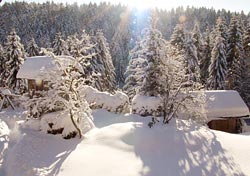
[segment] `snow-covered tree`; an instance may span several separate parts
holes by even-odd
[[[187,34],[185,32],[183,25],[180,25],[180,24],[176,26],[174,31],[171,37],[170,42],[171,46],[171,50],[170,56],[175,58],[178,59],[182,59],[182,62],[186,65],[185,69],[188,74],[193,81],[200,81],[199,64],[197,53],[197,49],[194,44],[192,38]],[[180,56],[184,56],[185,57],[180,57]]]
[[[87,102],[81,92],[83,88],[84,84],[84,79],[82,76],[82,67],[78,60],[74,58],[70,57],[61,58],[53,56],[55,65],[58,66],[56,70],[43,75],[43,81],[47,83],[48,91],[37,92],[33,97],[25,102],[25,106],[30,108],[30,117],[43,118],[43,114],[54,112],[60,112],[57,117],[56,115],[50,118],[45,120],[47,122],[47,132],[55,134],[62,133],[63,137],[67,139],[74,137],[77,135],[81,138],[84,132],[90,129],[94,126],[92,119],[91,110]]]
[[[242,76],[242,68],[244,64],[243,63],[243,55],[242,36],[242,32],[244,31],[241,31],[242,27],[240,26],[240,22],[238,17],[234,15],[231,20],[228,32],[228,39],[227,52],[227,56],[228,78],[228,86],[227,84],[228,89],[233,89],[238,91],[241,92],[242,84],[241,86]]]
[[[189,76],[190,76],[189,79],[194,81],[196,82],[200,82],[200,75],[199,64],[197,52],[197,49],[194,44],[192,40],[188,38],[185,43],[185,53],[184,62],[186,67],[186,71]]]
[[[216,22],[216,25],[214,31],[215,29],[214,33],[215,35],[211,37],[211,43],[215,45],[215,42],[216,36],[220,35],[224,40],[223,41],[225,46],[227,46],[228,36],[228,30],[227,25],[225,19],[225,18],[220,16],[220,18],[219,16]]]
[[[246,59],[246,65],[247,63],[249,70],[250,68],[250,22],[248,22],[248,23],[242,37],[244,38],[242,38],[243,42],[243,46],[244,54],[244,59]]]
[[[202,53],[203,41],[202,34],[201,34],[199,26],[197,22],[196,22],[194,26],[194,28],[192,32],[192,39],[197,51],[197,57],[199,61],[200,61],[202,57]]]
[[[29,57],[34,56],[39,56],[40,49],[39,48],[36,43],[34,38],[32,36],[32,38],[27,45],[26,52]]]
[[[52,45],[53,49],[53,53],[56,55],[69,55],[66,42],[64,41],[60,32],[58,33],[57,33],[54,40]]]
[[[70,55],[75,58],[77,57],[81,57],[82,56],[81,49],[82,51],[82,47],[81,40],[77,38],[77,37],[76,33],[75,35],[71,36],[70,35],[67,39],[68,50]]]
[[[142,53],[143,57],[147,62],[147,66],[145,70],[145,75],[143,83],[140,92],[140,94],[148,96],[157,96],[161,94],[162,92],[161,81],[158,77],[163,74],[160,65],[161,61],[166,55],[166,42],[162,37],[162,35],[158,30],[154,29],[145,29],[145,34],[144,38],[141,42],[143,49]]]
[[[147,61],[143,58],[139,58],[132,58],[130,61],[126,71],[125,74],[126,75],[125,84],[123,88],[124,92],[127,94],[131,101],[136,94],[142,85],[144,77],[145,71],[146,71],[145,69],[147,66]]]
[[[185,46],[185,42],[186,38],[184,28],[182,24],[177,24],[175,28],[172,35],[171,34],[170,43],[171,45],[178,49],[178,51],[184,50]]]
[[[141,41],[136,43],[134,47],[130,52],[129,57],[130,59],[129,64],[125,73],[126,78],[125,81],[125,85],[124,83],[123,89],[128,96],[129,96],[130,100],[137,94],[139,89],[141,88],[143,81],[147,65],[147,60],[145,60],[145,56],[143,54],[144,49],[143,46],[143,42]]]
[[[22,83],[22,81],[17,79],[16,76],[21,64],[23,64],[25,55],[25,53],[23,45],[21,44],[19,36],[17,35],[15,31],[12,31],[7,37],[7,41],[5,44],[5,49],[4,47],[5,55],[5,62],[3,66],[4,70],[1,74],[1,80],[5,82],[5,85],[12,89],[16,91],[21,87]]]
[[[208,27],[207,27],[202,48],[202,53],[200,61],[200,68],[201,82],[204,86],[205,85],[207,84],[207,80],[209,75],[208,69],[211,61],[211,49],[212,51],[210,44],[211,46],[210,39],[210,32]]]
[[[167,123],[173,118],[179,118],[192,119],[198,121],[204,121],[203,107],[204,103],[204,96],[202,90],[201,92],[202,87],[200,83],[189,79],[191,74],[185,72],[185,64],[178,59],[167,56],[162,62],[161,65],[163,73],[159,79],[162,80],[161,85],[163,88],[162,94],[160,96],[163,106],[162,105],[163,113],[163,123]],[[151,125],[156,121],[154,120],[148,125]],[[192,91],[198,91],[195,93]],[[199,91],[196,90],[201,90]]]
[[[98,74],[97,78],[95,82],[95,86],[98,90],[103,91],[114,92],[116,84],[115,83],[115,70],[110,53],[108,44],[105,37],[104,36],[103,32],[99,31],[97,31],[95,35],[96,36],[92,36],[92,41],[94,46],[93,49],[95,54],[91,60],[91,63],[94,68],[94,71]]]
[[[211,63],[209,67],[209,76],[207,85],[208,89],[217,90],[225,89],[226,84],[227,68],[226,52],[225,51],[224,39],[223,37],[219,35],[216,39],[216,42],[211,54]]]

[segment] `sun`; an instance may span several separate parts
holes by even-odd
[[[130,6],[130,7],[134,7],[138,9],[139,10],[143,10],[151,8],[157,7],[156,5],[156,1],[154,0],[123,0],[123,4],[124,3]]]

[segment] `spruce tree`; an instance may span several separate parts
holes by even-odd
[[[243,42],[244,57],[246,66],[246,70],[249,70],[245,73],[248,73],[250,77],[250,71],[249,73],[250,67],[250,23],[249,21],[243,34],[242,42]]]
[[[241,86],[242,80],[242,76],[243,56],[242,37],[241,25],[240,27],[239,18],[235,16],[231,19],[231,20],[228,32],[228,36],[227,55],[228,77],[228,86],[227,84],[228,89],[233,89],[238,91],[241,92],[242,84]]]
[[[60,32],[58,33],[57,33],[54,40],[52,45],[53,49],[53,53],[56,55],[69,55],[66,42],[64,41]]]
[[[186,73],[190,76],[189,78],[190,80],[200,82],[199,63],[197,55],[197,49],[194,44],[189,34],[186,34],[183,25],[178,24],[180,25],[177,25],[171,37],[170,42],[171,46],[171,50],[170,56],[180,60],[185,66]]]
[[[25,56],[25,53],[23,45],[21,44],[19,36],[17,35],[15,31],[12,31],[7,37],[7,41],[5,44],[5,53],[6,61],[4,65],[4,71],[2,74],[2,80],[6,83],[4,84],[13,90],[19,91],[18,89],[20,88],[21,84],[22,81],[18,81],[16,77],[17,75],[18,70],[20,69],[20,65],[23,64]]]
[[[29,57],[34,56],[39,56],[40,54],[39,55],[40,50],[36,43],[34,38],[32,36],[32,38],[29,42],[26,49],[26,52]]]
[[[187,39],[187,41],[185,43],[185,54],[184,61],[186,69],[187,74],[189,75],[189,79],[195,82],[200,82],[200,76],[199,63],[197,53],[197,49],[194,44],[192,40],[191,39]]]
[[[162,72],[161,65],[162,59],[163,61],[166,56],[166,42],[162,37],[162,35],[158,30],[150,28],[152,29],[146,29],[145,32],[145,36],[143,40],[140,42],[142,42],[143,50],[143,55],[146,60],[148,64],[147,65],[144,79],[140,92],[142,95],[151,96],[158,96],[163,93],[162,92],[161,80],[158,78],[163,74]]]
[[[194,28],[192,32],[192,39],[197,51],[197,56],[199,61],[200,61],[202,57],[202,53],[203,41],[202,34],[201,34],[199,26],[197,22],[196,22],[194,26]]]
[[[4,86],[4,82],[3,82],[1,74],[4,72],[4,63],[6,62],[4,54],[4,50],[1,44],[0,45],[0,86],[3,87]]]
[[[143,50],[142,42],[140,41],[135,44],[134,48],[130,51],[130,55],[129,56],[130,60],[126,71],[125,74],[126,77],[124,86],[123,87],[124,92],[129,96],[130,100],[136,95],[141,87],[143,82],[144,76],[146,70],[145,70],[147,66],[147,62],[144,57],[145,57],[143,54],[144,48]]]
[[[134,97],[142,85],[144,77],[145,71],[146,66],[147,68],[147,61],[143,58],[139,58],[140,57],[136,58],[132,58],[130,61],[126,71],[125,74],[126,75],[125,84],[123,88],[124,91],[129,97],[131,101],[133,97]]]
[[[184,50],[185,46],[185,42],[186,38],[184,28],[182,24],[178,24],[174,29],[173,34],[171,36],[170,40],[170,44],[179,50],[179,51]]]
[[[98,89],[102,91],[106,91],[111,92],[111,93],[115,91],[115,70],[110,53],[110,50],[107,42],[105,37],[104,36],[103,32],[99,31],[97,31],[95,35],[95,36],[92,37],[92,41],[94,45],[93,49],[95,53],[95,54],[91,60],[91,61],[96,73],[97,72],[99,74],[98,79],[97,79],[95,84]]]
[[[219,34],[215,41],[216,42],[211,54],[211,63],[209,67],[209,76],[207,86],[208,89],[215,90],[224,90],[226,85],[227,67],[226,53],[225,51],[224,38],[221,36]]]
[[[213,43],[215,44],[216,41],[213,41],[217,38],[215,37],[219,35],[225,40],[223,41],[225,46],[227,46],[228,36],[228,32],[227,32],[228,30],[226,22],[224,17],[218,17],[217,22],[216,20],[215,32],[215,36],[213,36],[212,44]],[[218,33],[220,34],[217,34]]]
[[[201,83],[204,85],[206,85],[209,74],[208,69],[211,62],[211,52],[212,48],[211,50],[210,35],[209,28],[207,27],[205,35],[204,42],[202,48],[202,53],[200,63],[200,67]]]

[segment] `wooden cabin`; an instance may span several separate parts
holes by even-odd
[[[48,88],[47,84],[43,79],[45,74],[49,74],[50,72],[54,71],[58,68],[57,67],[53,61],[53,58],[49,56],[33,56],[35,57],[30,57],[26,58],[24,62],[21,66],[17,74],[17,78],[21,79],[25,79],[27,84],[28,90],[30,92],[32,92],[44,90],[48,90]],[[58,56],[56,57],[62,60],[64,64],[68,64],[72,61],[72,57],[68,56]]]
[[[205,111],[207,118],[208,123],[207,123],[209,128],[211,129],[232,133],[240,133],[241,131],[241,125],[240,119],[244,118],[245,117],[249,117],[250,114],[247,106],[237,91],[229,90],[216,90],[211,91],[205,91],[206,100],[205,107]]]

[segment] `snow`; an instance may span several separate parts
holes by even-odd
[[[207,118],[210,120],[215,118],[224,117],[238,117],[249,116],[249,110],[237,91],[229,90],[219,90],[215,91],[205,91],[206,99],[206,106],[205,106]]]
[[[129,100],[128,96],[124,93],[120,91],[115,91],[117,92],[113,95],[107,92],[101,92],[94,88],[90,86],[84,86],[82,90],[82,94],[83,93],[85,98],[90,105],[90,107],[95,109],[98,108],[102,108],[107,110],[111,112],[115,112],[124,113],[129,112]]]
[[[0,119],[0,167],[1,167],[3,162],[3,158],[8,147],[9,137],[10,131],[6,123]]]
[[[54,130],[58,130],[63,129],[62,133],[62,137],[66,137],[72,133],[75,132],[77,132],[72,122],[68,111],[58,111],[60,112],[55,112],[46,114],[41,117],[41,130],[45,133],[49,132],[48,131],[52,132]],[[85,121],[81,119],[80,122],[78,122],[80,128],[83,134],[90,130],[93,126],[89,121]],[[49,124],[53,124],[50,128],[50,125]]]
[[[10,176],[25,176],[29,175],[36,176],[45,176],[56,175],[60,176],[77,175],[83,175],[94,176],[98,175],[107,176],[183,176],[191,176],[198,175],[205,176],[209,175],[220,176],[239,176],[250,175],[249,159],[250,135],[232,134],[211,130],[204,126],[201,126],[190,120],[189,121],[172,119],[168,125],[157,123],[153,128],[149,128],[146,124],[150,121],[150,117],[142,117],[137,115],[125,114],[114,114],[104,110],[95,110],[93,113],[94,121],[96,128],[88,132],[81,141],[77,138],[68,140],[64,140],[60,136],[49,135],[24,125],[20,126],[20,136],[18,141],[9,150],[5,157],[3,166],[4,170],[3,175]],[[5,121],[5,116],[3,112],[1,118]]]
[[[153,97],[155,96],[148,97],[150,96],[145,96],[137,94],[132,100],[132,112],[135,114],[143,115],[144,116],[156,114],[161,106],[160,106],[162,101],[161,100],[159,97]]]
[[[205,114],[207,118],[208,121],[215,119],[222,118],[236,117],[240,117],[249,116],[250,114],[249,110],[247,106],[237,91],[229,90],[212,90],[210,91],[204,91],[205,99],[206,97],[204,109],[205,107]],[[151,115],[156,112],[160,107],[161,101],[159,97],[150,97],[139,95],[137,95],[133,98],[132,103],[132,112],[136,114],[143,115]]]
[[[53,63],[53,58],[49,56],[36,56],[32,57],[27,57],[23,64],[24,65],[21,65],[19,70],[17,74],[17,78],[31,79],[38,80],[42,79],[42,76],[46,73],[48,73],[56,69],[56,66],[54,62]],[[68,56],[57,56],[57,58],[63,60],[65,64],[68,64],[71,59],[72,61],[72,57]]]

